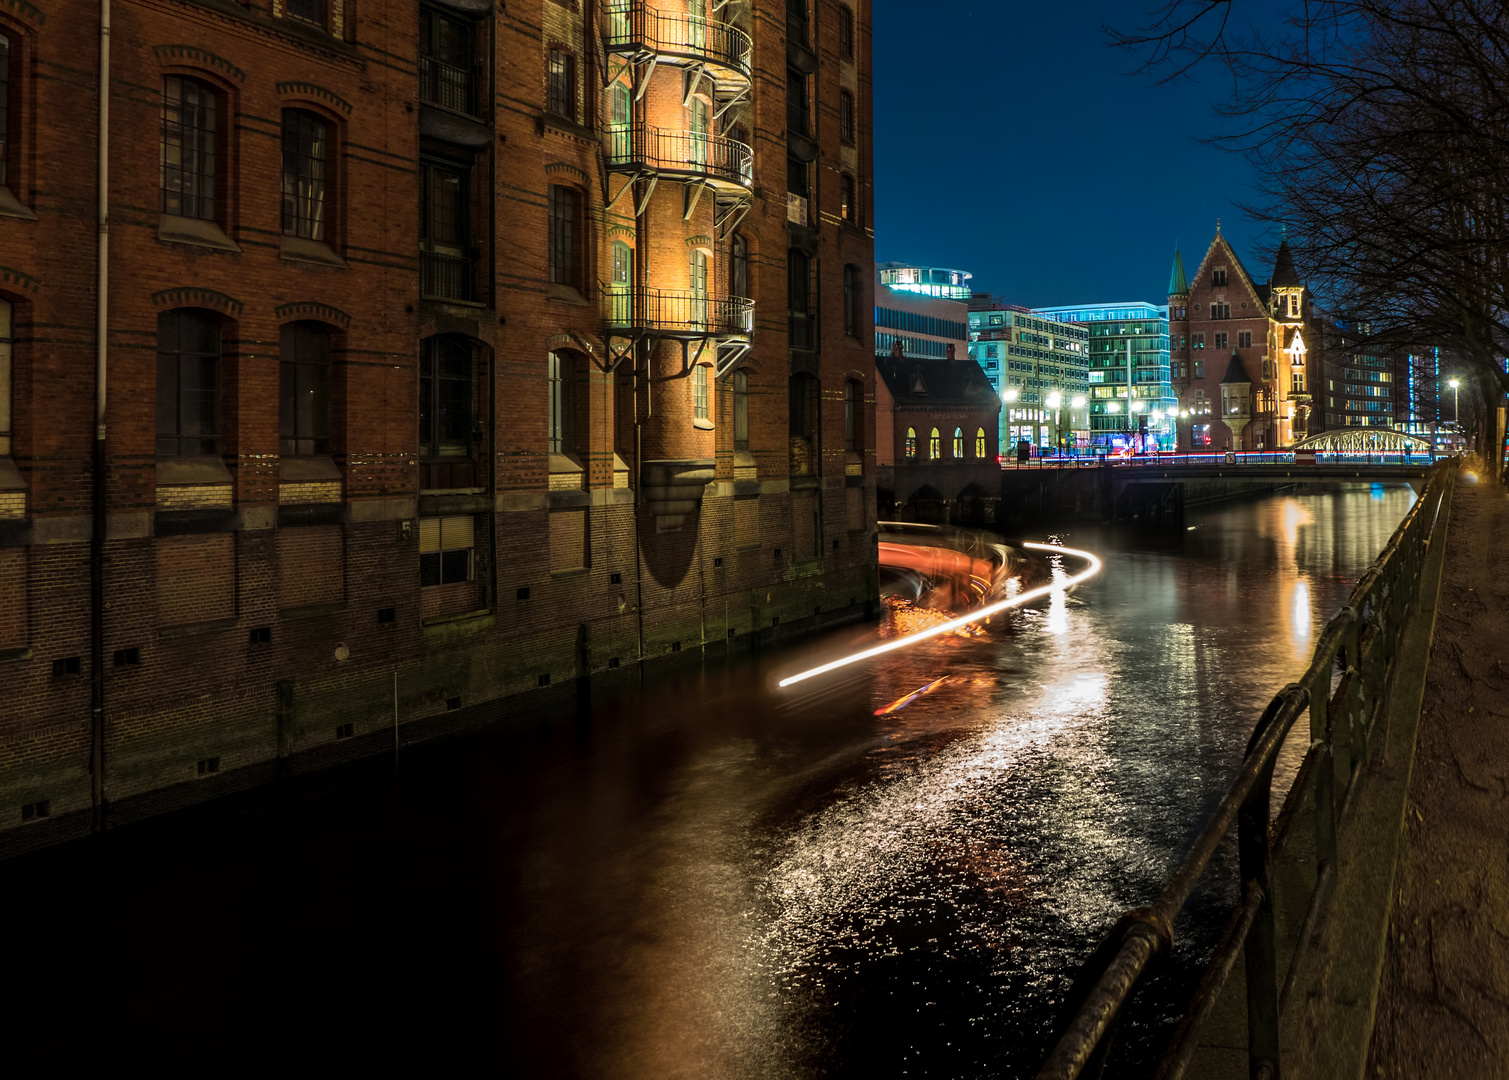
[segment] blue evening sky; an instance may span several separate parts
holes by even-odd
[[[1214,233],[1216,217],[1253,277],[1266,281],[1270,268],[1257,251],[1265,232],[1232,204],[1250,197],[1251,174],[1240,156],[1195,141],[1216,131],[1208,86],[1188,83],[1159,88],[1146,75],[1128,75],[1135,58],[1108,45],[1102,22],[1135,28],[1160,0],[1060,0],[1048,4],[1001,0],[916,3],[905,0],[873,0],[876,258],[970,270],[975,288],[1027,306],[1138,300],[1163,304],[1176,240],[1191,275]]]

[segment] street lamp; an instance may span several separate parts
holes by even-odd
[[[1454,378],[1449,380],[1448,385],[1454,391],[1454,423],[1459,424],[1459,389],[1460,383],[1458,379]]]
[[[1129,406],[1129,414],[1141,414],[1146,408],[1145,402],[1141,400],[1133,400]],[[1134,447],[1137,441],[1138,422],[1129,415],[1129,431]],[[1142,452],[1146,452],[1145,438],[1141,448]]]
[[[1060,451],[1062,450],[1061,417],[1060,409],[1062,402],[1062,395],[1057,391],[1052,391],[1043,402],[1052,413],[1054,429],[1055,444]]]

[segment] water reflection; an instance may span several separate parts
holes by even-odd
[[[519,724],[461,742],[408,748],[396,778],[384,761],[329,778],[276,812],[190,825],[141,825],[0,883],[0,912],[32,930],[13,942],[3,1006],[30,1055],[49,1067],[77,1063],[87,1046],[55,1003],[101,955],[118,971],[92,1006],[112,1062],[198,1060],[213,1046],[247,1046],[247,1063],[275,1063],[317,1041],[351,1065],[478,1061],[519,1077],[724,1078],[1027,1075],[1040,1060],[1072,970],[1119,911],[1149,900],[1226,784],[1266,700],[1303,668],[1320,625],[1343,600],[1415,498],[1407,487],[1367,488],[1191,510],[1185,532],[1148,537],[1108,528],[1075,528],[1062,541],[1103,555],[1106,570],[1088,586],[993,621],[984,639],[941,638],[774,696],[772,672],[791,669],[796,653],[741,660],[671,679],[547,723]],[[1222,890],[1197,896],[1179,939],[1197,942],[1216,920]],[[799,646],[800,655],[852,649],[861,631]],[[947,673],[950,679],[893,714],[873,713]]]

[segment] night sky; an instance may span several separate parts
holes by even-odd
[[[1135,58],[1109,45],[1101,24],[1136,27],[1157,0],[1059,0],[1048,5],[979,0],[922,3],[874,0],[876,258],[972,271],[974,287],[1026,306],[1137,300],[1164,304],[1173,249],[1177,241],[1191,274],[1214,233],[1216,217],[1253,277],[1266,281],[1270,268],[1257,251],[1264,228],[1248,220],[1233,203],[1250,199],[1252,176],[1241,156],[1195,142],[1219,130],[1211,109],[1211,86],[1189,83],[1157,88],[1146,75],[1128,75]]]

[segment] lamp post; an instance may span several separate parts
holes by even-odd
[[[1071,406],[1075,411],[1086,408],[1087,400],[1084,395],[1076,395],[1071,401]],[[1072,413],[1071,415],[1071,425],[1072,423]]]
[[[1458,379],[1453,378],[1449,380],[1448,385],[1454,391],[1454,414],[1453,419],[1456,424],[1460,425],[1459,414],[1459,389],[1460,383]]]
[[[1185,452],[1188,453],[1193,453],[1193,441],[1192,424],[1190,430],[1189,442]],[[1190,413],[1186,410],[1180,410],[1178,414],[1180,421],[1188,420]],[[1177,431],[1176,434],[1176,453],[1178,450],[1177,441]]]
[[[1129,404],[1129,427],[1134,447],[1136,446],[1139,421],[1132,419],[1132,414],[1141,414],[1145,408],[1145,401],[1135,400]],[[1141,451],[1146,452],[1146,441],[1144,437]]]
[[[1055,444],[1059,451],[1062,452],[1062,430],[1061,415],[1062,395],[1057,391],[1053,391],[1046,397],[1044,404],[1052,411],[1054,428]]]

